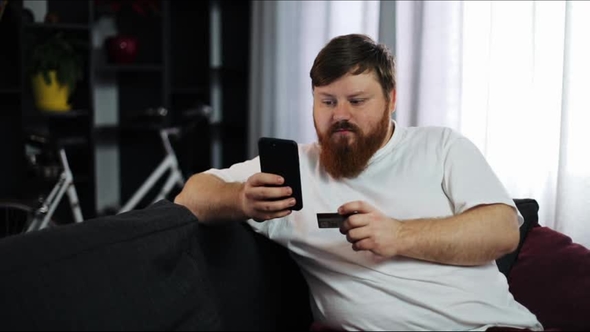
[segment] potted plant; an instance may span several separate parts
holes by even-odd
[[[54,111],[61,112],[70,110],[69,99],[77,84],[83,77],[82,59],[79,53],[75,48],[73,42],[66,40],[62,33],[56,33],[39,42],[34,42],[30,38],[30,56],[27,63],[28,73],[32,80],[32,86],[37,108],[44,111]]]
[[[106,39],[105,44],[107,59],[109,63],[122,64],[127,64],[134,63],[140,50],[140,39],[137,35],[137,24],[143,21],[155,18],[160,15],[160,1],[156,0],[95,0],[97,15],[105,15],[113,17],[119,30],[117,34]]]

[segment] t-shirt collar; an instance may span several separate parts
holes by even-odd
[[[398,125],[396,121],[391,119],[394,129],[393,135],[390,138],[386,145],[382,147],[378,150],[375,153],[371,158],[369,162],[369,165],[377,161],[394,150],[393,149],[396,147],[403,137],[405,131]]]

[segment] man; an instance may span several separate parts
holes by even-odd
[[[288,210],[294,203],[290,188],[283,186],[279,175],[260,173],[258,157],[223,170],[214,169],[192,176],[174,202],[187,206],[203,224],[225,220],[246,221],[257,231],[287,247],[301,268],[310,287],[312,308],[315,320],[333,328],[369,330],[453,330],[486,329],[495,325],[523,329],[543,329],[535,316],[514,300],[508,289],[506,278],[499,272],[494,260],[514,250],[519,242],[519,221],[515,205],[476,147],[468,140],[452,130],[444,128],[402,128],[390,119],[396,103],[395,63],[387,48],[362,35],[348,35],[334,38],[319,53],[310,72],[313,94],[313,115],[319,143],[299,146],[304,208],[300,211]],[[316,213],[337,212],[347,218],[339,229],[318,229]]]

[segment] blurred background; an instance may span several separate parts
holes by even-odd
[[[312,100],[309,71],[317,52],[334,36],[350,33],[363,33],[388,46],[395,53],[398,69],[398,101],[395,119],[401,126],[448,126],[464,134],[478,146],[513,198],[533,197],[540,203],[540,223],[570,235],[576,241],[590,247],[590,157],[586,147],[590,140],[590,99],[588,78],[590,74],[590,47],[586,35],[590,28],[590,4],[576,1],[268,1],[88,0],[0,0],[0,198],[26,199],[47,191],[43,183],[51,183],[51,171],[31,172],[24,145],[30,132],[48,133],[65,146],[85,218],[112,213],[128,200],[164,157],[159,128],[182,127],[182,134],[172,140],[184,176],[215,167],[226,167],[257,155],[256,142],[259,136],[275,136],[307,143],[316,140],[311,111]],[[67,95],[48,97],[52,88],[43,86],[54,74],[71,89]],[[68,210],[61,205],[57,215],[68,219]],[[146,206],[154,194],[152,189],[139,206]]]

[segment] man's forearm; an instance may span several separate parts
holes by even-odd
[[[200,173],[189,178],[182,191],[173,201],[188,208],[192,213],[196,215],[199,221],[205,223],[210,223],[233,220],[240,221],[248,219],[241,210],[239,194],[244,184],[236,182],[232,183],[227,183],[213,175]]]
[[[477,207],[459,215],[442,219],[422,219],[405,221],[400,229],[399,237],[402,242],[400,255],[443,264],[462,265],[479,265],[487,263],[513,251],[518,244],[519,238],[518,225],[516,213],[511,207],[501,204]]]

